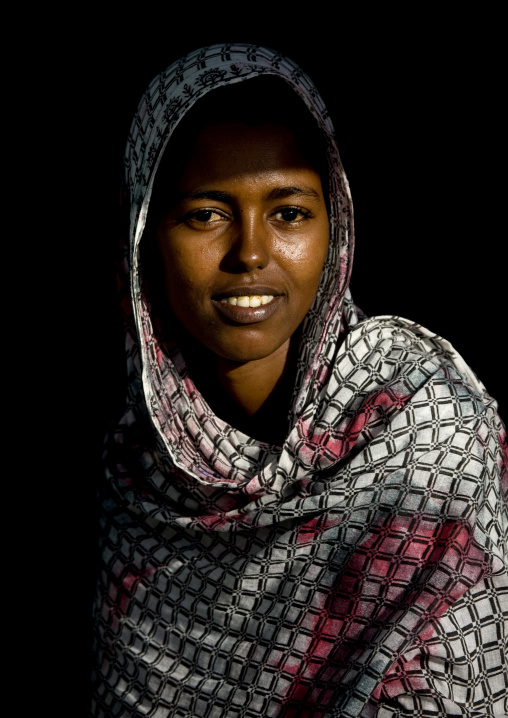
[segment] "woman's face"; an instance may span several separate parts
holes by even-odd
[[[177,202],[157,224],[157,241],[162,260],[167,298],[172,312],[192,336],[218,356],[236,362],[246,362],[267,357],[286,344],[304,318],[316,295],[328,247],[329,225],[320,177],[299,152],[294,135],[284,126],[272,124],[253,126],[232,123],[207,126],[198,136],[184,169],[178,188]]]

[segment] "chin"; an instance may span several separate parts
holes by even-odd
[[[214,352],[217,357],[235,363],[241,364],[263,360],[277,353],[277,350],[273,351],[265,351],[258,349],[242,348],[244,347],[233,350]]]
[[[272,357],[275,359],[281,353],[286,353],[289,345],[289,339],[285,338],[281,341],[273,344],[264,344],[259,342],[259,339],[255,340],[242,340],[226,345],[209,347],[213,354],[225,360],[236,363],[245,363],[258,361]]]

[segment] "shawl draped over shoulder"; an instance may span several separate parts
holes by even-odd
[[[128,382],[125,411],[106,438],[106,480],[101,493],[101,565],[95,610],[94,716],[177,718],[390,718],[410,716],[504,716],[507,712],[506,621],[508,613],[507,506],[508,479],[506,435],[494,401],[448,342],[407,319],[390,316],[365,318],[355,306],[348,291],[353,249],[352,202],[327,111],[310,79],[286,57],[258,46],[230,44],[195,51],[155,78],[143,97],[131,128],[126,153],[124,199],[129,225],[119,278],[125,320]],[[264,74],[279,76],[302,98],[322,131],[328,148],[330,206],[330,245],[318,294],[304,322],[286,439],[282,446],[271,446],[247,436],[217,417],[194,385],[177,344],[160,345],[153,324],[139,256],[155,172],[175,125],[198,99],[215,88]]]

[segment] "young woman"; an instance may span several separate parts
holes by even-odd
[[[195,51],[155,78],[141,102],[127,145],[124,196],[129,225],[120,283],[126,322],[128,389],[125,412],[108,437],[102,505],[102,566],[96,605],[96,656],[92,716],[308,716],[494,716],[506,713],[507,689],[503,617],[508,602],[506,486],[506,435],[492,399],[449,343],[410,321],[395,317],[365,318],[354,305],[348,289],[353,249],[352,205],[327,112],[311,81],[289,60],[267,49],[228,44]]]

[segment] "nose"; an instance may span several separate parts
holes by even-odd
[[[229,271],[240,272],[248,272],[266,267],[270,257],[270,249],[269,230],[262,218],[252,217],[243,217],[234,222],[231,229],[229,249],[225,258],[225,262]]]

